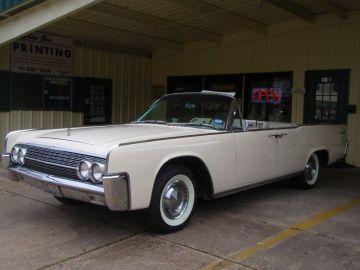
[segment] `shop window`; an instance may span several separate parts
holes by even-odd
[[[12,84],[11,90],[12,104],[11,109],[13,110],[36,109],[40,109],[39,110],[43,108],[43,76],[37,74],[15,73],[11,73],[11,86]]]
[[[39,74],[13,73],[10,74],[11,82],[11,110],[25,110],[29,109],[34,110],[56,110],[71,111],[71,106],[72,84],[73,79],[69,77],[49,76]]]
[[[192,92],[198,92],[205,89],[208,90],[223,92],[235,92],[242,101],[241,107],[241,111],[245,118],[262,121],[291,122],[291,99],[292,77],[292,72],[278,72],[276,73],[240,74],[192,76],[186,76],[168,77],[167,93]]]
[[[11,97],[11,76],[10,72],[6,71],[1,71],[0,69],[0,83],[1,89],[0,108],[0,112],[3,111],[10,111]]]
[[[44,110],[71,110],[72,87],[73,79],[71,78],[65,77],[45,76],[43,79],[44,91],[43,89],[44,98],[43,96],[44,102]]]
[[[190,92],[199,92],[204,89],[203,88],[203,77],[199,76],[177,76],[173,77],[168,77],[167,82],[167,93],[171,93]]]
[[[291,97],[292,77],[292,73],[265,73],[263,74],[249,74],[245,76],[245,83],[244,94],[245,98],[244,103],[244,112],[245,118],[263,121],[286,122],[291,122]]]
[[[331,122],[337,119],[338,99],[338,92],[336,88],[337,84],[331,82],[330,78],[324,77],[322,82],[317,84],[316,90],[316,94],[315,99],[316,99],[315,108],[315,112],[314,119],[318,121]]]
[[[109,124],[113,121],[111,120],[112,104],[112,80],[95,78],[78,78],[37,74],[11,72],[5,71],[0,71],[0,84],[2,87],[2,95],[0,99],[0,111],[23,110],[54,110],[80,112],[84,112],[84,125],[90,125]]]
[[[204,76],[204,89],[213,91],[226,92],[236,92],[240,94],[241,94],[242,84],[242,75],[238,74],[232,74],[228,75],[216,75]]]
[[[345,124],[347,119],[348,92],[350,71],[346,70],[328,70],[326,71],[307,71],[305,80],[306,90],[304,108],[304,123],[322,123]]]

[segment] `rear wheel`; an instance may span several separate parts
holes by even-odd
[[[182,228],[190,221],[197,201],[197,189],[194,174],[186,167],[179,164],[175,164],[166,167],[160,172],[155,182],[150,206],[148,210],[151,224],[155,230],[165,233],[173,232]]]
[[[315,152],[309,158],[309,159],[305,167],[304,172],[295,179],[295,183],[296,187],[303,189],[309,189],[315,187],[318,181],[318,179],[320,168],[320,164],[318,156]]]

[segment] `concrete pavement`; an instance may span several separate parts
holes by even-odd
[[[208,202],[200,202],[190,225],[182,231],[166,235],[155,234],[148,230],[144,216],[144,211],[121,213],[112,212],[102,207],[84,204],[73,206],[63,205],[48,194],[18,182],[11,182],[0,176],[0,269],[173,269],[344,269],[360,269],[360,203],[352,206],[325,218],[314,225],[299,231],[287,238],[276,238],[297,223],[309,221],[315,214],[334,209],[360,196],[360,169],[332,169],[322,169],[319,185],[315,189],[304,191],[291,188],[287,183],[277,183]],[[242,252],[253,248],[254,252],[249,257],[241,257]],[[276,239],[270,245],[264,246],[268,239]]]

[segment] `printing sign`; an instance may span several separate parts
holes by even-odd
[[[13,42],[11,46],[11,70],[14,72],[28,73],[47,74],[65,76],[73,76],[73,40],[71,39],[60,37],[43,33],[34,33]]]
[[[282,96],[281,95],[281,89],[275,88],[256,88],[252,89],[252,102],[255,103],[269,103],[273,104],[280,103],[281,101]]]

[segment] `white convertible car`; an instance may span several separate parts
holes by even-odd
[[[9,179],[22,181],[51,193],[59,200],[65,203],[80,201],[106,206],[111,210],[118,211],[141,209],[147,208],[150,222],[157,231],[170,232],[182,228],[190,221],[198,197],[210,199],[291,177],[297,186],[305,189],[314,187],[317,183],[320,166],[325,166],[342,158],[347,150],[346,127],[341,125],[298,126],[290,123],[267,122],[241,119],[240,100],[232,94],[204,91],[200,93],[186,93],[166,95],[153,104],[142,116],[130,124],[44,130],[25,130],[12,132],[7,135],[5,143],[5,152],[2,156],[2,165],[7,168],[6,172]]]

